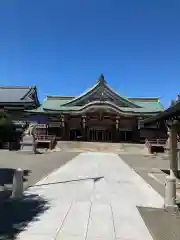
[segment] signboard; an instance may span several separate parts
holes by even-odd
[[[26,121],[18,120],[12,120],[13,124],[16,126],[21,127],[25,127],[26,125]]]
[[[50,122],[49,125],[49,127],[61,127],[61,122]]]
[[[17,125],[21,125],[26,124],[26,121],[22,120],[12,120],[13,123]]]
[[[48,119],[50,121],[60,121],[61,119],[61,117],[59,116],[49,116]]]
[[[35,127],[40,128],[47,128],[47,125],[45,124],[37,124],[37,126]]]

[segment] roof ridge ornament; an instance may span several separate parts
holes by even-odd
[[[102,84],[106,83],[105,78],[104,80],[104,76],[105,75],[101,74],[98,80],[99,83]]]

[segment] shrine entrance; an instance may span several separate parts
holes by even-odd
[[[112,142],[112,131],[110,130],[105,129],[101,129],[91,128],[90,130],[89,128],[88,141],[106,142]]]
[[[83,136],[82,135],[81,129],[70,129],[69,137],[70,141],[81,141]]]
[[[129,130],[130,131],[126,130],[122,131],[121,129],[120,134],[120,142],[132,142],[133,138],[133,132]]]

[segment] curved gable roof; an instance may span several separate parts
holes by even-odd
[[[97,82],[87,91],[77,97],[67,96],[48,96],[39,108],[32,112],[42,113],[49,112],[55,111],[53,112],[58,112],[62,113],[64,112],[68,113],[73,112],[80,112],[84,109],[88,109],[90,106],[99,107],[103,108],[104,107],[110,106],[117,109],[121,112],[128,112],[140,114],[147,113],[153,113],[155,114],[163,111],[164,109],[161,104],[158,98],[130,98],[122,97],[116,92],[111,88],[109,87],[102,74]]]
[[[136,104],[128,99],[124,97],[122,97],[109,86],[105,80],[103,75],[101,75],[97,82],[89,89],[77,97],[76,97],[73,99],[64,104],[64,106],[76,105],[77,104],[85,99],[87,99],[89,97],[98,90],[98,89],[103,88],[103,90],[106,90],[111,93],[112,97],[113,96],[120,101],[126,104],[130,107],[141,107]]]

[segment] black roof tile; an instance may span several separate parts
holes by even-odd
[[[31,99],[31,94],[36,90],[34,86],[0,86],[0,103],[18,103],[33,102],[32,97]]]

